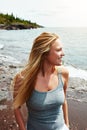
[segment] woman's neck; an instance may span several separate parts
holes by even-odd
[[[46,75],[48,75],[52,74],[55,70],[55,66],[50,64],[46,62],[45,61],[41,69],[42,74],[45,78]]]

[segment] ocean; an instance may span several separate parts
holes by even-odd
[[[0,30],[0,54],[1,60],[0,62],[3,62],[3,60],[11,61],[16,62],[24,63],[28,58],[29,53],[31,49],[33,41],[40,33],[45,32],[50,32],[57,33],[60,37],[63,44],[64,52],[65,52],[65,56],[63,60],[65,65],[69,69],[70,77],[78,77],[87,80],[87,27],[54,27],[56,28],[51,27],[49,28],[42,28],[26,30]]]

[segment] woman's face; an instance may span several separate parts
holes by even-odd
[[[62,58],[64,55],[63,49],[62,48],[62,44],[60,40],[61,39],[56,39],[58,40],[55,40],[51,47],[49,52],[46,58],[46,60],[50,63],[48,64],[54,65],[58,65],[56,66],[61,65],[62,65]]]

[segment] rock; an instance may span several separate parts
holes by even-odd
[[[17,66],[11,65],[8,66],[11,68],[17,68]]]
[[[19,24],[7,24],[9,25],[4,24],[0,24],[0,29],[11,30],[18,30],[25,29],[29,29],[38,28],[36,26],[30,25],[25,25],[21,23]]]

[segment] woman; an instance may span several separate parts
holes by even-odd
[[[56,35],[57,34],[44,32],[45,33],[40,34],[34,41],[30,54],[28,63],[23,71],[19,74],[17,74],[14,80],[15,81],[14,88],[14,111],[17,122],[19,125],[20,130],[26,130],[23,119],[20,109],[25,102],[28,110],[27,129],[28,130],[69,130],[68,109],[66,98],[66,92],[68,80],[68,72],[66,68],[62,66],[62,58],[64,55],[63,51],[62,44],[59,37]]]

